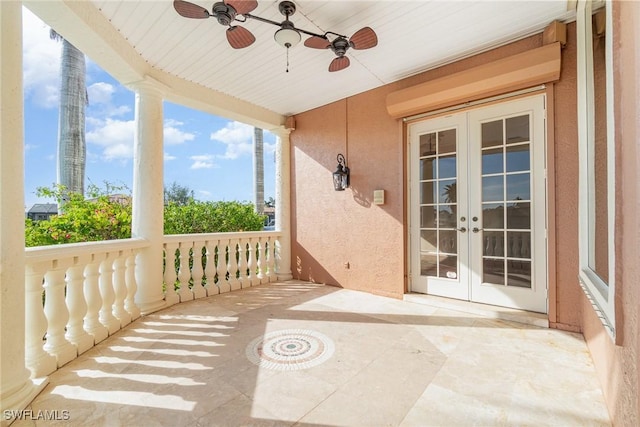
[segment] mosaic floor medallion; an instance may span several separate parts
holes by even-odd
[[[297,370],[306,369],[323,363],[333,355],[335,347],[333,341],[323,334],[316,331],[303,329],[288,329],[268,333],[253,340],[246,348],[246,355],[251,362],[262,367],[275,370]]]

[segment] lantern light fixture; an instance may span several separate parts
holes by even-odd
[[[346,160],[343,154],[338,154],[337,157],[338,164],[335,172],[333,172],[333,179],[334,187],[335,191],[343,191],[350,186],[350,171],[346,164]]]

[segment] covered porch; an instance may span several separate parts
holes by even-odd
[[[66,425],[191,426],[444,426],[481,425],[485,426],[542,425],[606,426],[611,424],[591,358],[581,335],[531,325],[540,320],[520,312],[518,322],[495,318],[499,313],[463,305],[456,307],[434,298],[425,298],[420,304],[307,282],[289,281],[270,283],[187,302],[140,318],[52,374],[47,387],[27,408],[32,414],[53,413]],[[14,426],[34,425],[32,420],[15,421]],[[257,358],[257,348],[261,348],[265,357]]]
[[[638,39],[640,24],[639,3],[580,1],[576,18],[576,2],[512,2],[454,2],[405,2],[308,2],[295,22],[351,32],[369,24],[379,32],[380,50],[348,51],[353,64],[339,75],[325,71],[329,59],[303,49],[288,75],[280,65],[285,52],[269,53],[273,32],[255,29],[258,41],[251,55],[227,49],[215,56],[206,49],[226,43],[222,30],[181,20],[170,2],[26,0],[0,2],[0,174],[1,398],[4,424],[31,425],[40,414],[76,425],[581,425],[638,424],[640,371],[638,178]],[[540,273],[517,272],[543,293],[538,314],[511,312],[414,294],[416,280],[432,281],[433,273],[422,274],[422,231],[440,233],[441,224],[421,226],[421,205],[438,206],[411,198],[411,188],[445,179],[412,179],[411,168],[423,160],[410,154],[409,124],[450,113],[535,95],[544,106],[534,139],[519,141],[538,149],[540,164],[527,170],[541,179],[523,186],[537,189],[538,226],[515,230],[541,238],[536,257],[501,254],[502,267],[512,261],[545,265]],[[132,239],[24,249],[24,158],[21,17],[23,4],[135,93],[135,118]],[[267,130],[276,135],[276,231],[172,236],[163,235],[163,102],[167,100]],[[608,161],[606,185],[596,187],[592,147],[584,145],[595,117],[583,89],[589,81],[584,42],[591,38],[592,8],[606,10],[607,64],[607,113],[616,119],[600,159]],[[453,217],[453,225],[442,227],[459,247],[483,235],[480,223],[487,201],[479,201],[474,212]],[[454,253],[452,271],[435,270],[442,282],[460,281],[462,269],[481,282],[484,257],[494,259],[477,244],[475,270]],[[604,242],[608,283],[587,288],[594,242]],[[335,192],[330,179],[337,154],[345,154],[352,175],[348,191]],[[582,219],[593,191],[608,215],[593,241],[595,226]],[[264,1],[257,12],[278,18],[277,3]],[[498,203],[517,204],[521,199],[502,192]],[[451,199],[440,205],[462,207],[464,202]],[[498,230],[507,242],[508,225]],[[480,155],[471,167],[481,171]],[[498,117],[506,122],[513,112]]]

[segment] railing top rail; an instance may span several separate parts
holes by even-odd
[[[122,250],[141,249],[150,246],[149,241],[141,238],[132,238],[128,239],[110,240],[91,242],[73,243],[67,244],[33,247],[25,248],[26,262],[49,261],[47,260],[56,259],[74,257],[98,253],[105,253],[114,252]]]
[[[278,237],[282,236],[282,231],[251,231],[247,232],[231,232],[213,233],[191,234],[164,235],[164,243],[176,243],[186,241],[209,241],[221,239],[235,238],[239,237],[243,239],[257,237]]]

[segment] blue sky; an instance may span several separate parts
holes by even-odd
[[[164,102],[164,182],[166,187],[175,182],[193,190],[197,200],[230,200],[253,201],[253,127],[167,102]],[[23,7],[23,66],[25,106],[25,206],[28,210],[34,203],[53,202],[35,196],[37,187],[50,186],[56,182],[56,153],[58,128],[59,76],[61,43],[49,39],[49,27]],[[115,185],[125,185],[132,189],[132,165],[134,125],[134,94],[101,69],[87,57],[87,84],[89,103],[86,112],[86,130],[87,152],[86,178],[102,188],[105,181]],[[275,169],[274,151],[275,147],[275,135],[265,131],[264,140],[265,199],[274,197]]]

